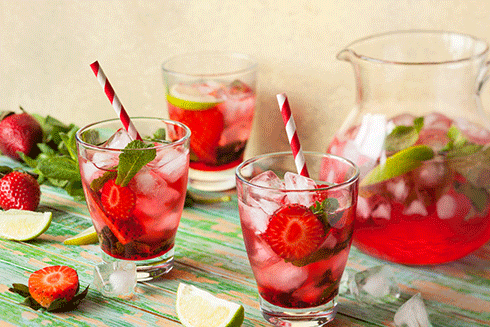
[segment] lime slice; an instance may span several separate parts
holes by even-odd
[[[0,211],[0,237],[7,239],[19,241],[25,241],[34,239],[46,231],[50,225],[52,218],[52,212],[38,212],[14,209],[11,209],[6,211]]]
[[[211,108],[223,101],[211,95],[204,95],[200,93],[196,88],[190,85],[181,84],[173,85],[167,95],[167,101],[172,105],[185,110],[205,110]]]
[[[404,174],[422,165],[423,161],[429,160],[434,157],[434,151],[429,147],[425,145],[417,145],[402,150],[387,158],[384,164],[381,164],[377,166],[366,175],[360,183],[361,187],[379,183]]]
[[[244,317],[244,310],[243,306],[217,297],[203,290],[191,285],[180,283],[177,290],[176,307],[176,311],[179,319],[182,324],[187,327],[239,327],[243,323]]]
[[[92,226],[72,237],[65,239],[64,244],[67,245],[83,245],[96,243],[98,242],[98,238],[94,227]]]

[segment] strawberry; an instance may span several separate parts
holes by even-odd
[[[133,191],[129,187],[117,185],[114,179],[111,179],[103,185],[101,193],[101,201],[105,211],[111,216],[116,219],[127,219],[130,215],[135,205],[136,197]]]
[[[275,253],[286,260],[292,261],[304,258],[314,252],[323,241],[326,233],[324,225],[308,207],[297,204],[291,204],[278,209],[271,217],[267,228],[264,234],[264,238]]]
[[[39,122],[26,112],[19,113],[9,112],[3,112],[0,118],[0,150],[3,154],[16,160],[20,160],[20,155],[16,152],[21,152],[30,157],[34,158],[39,152],[37,144],[43,142],[43,131]]]
[[[224,118],[223,113],[218,109],[220,108],[216,106],[209,109],[203,110],[183,110],[177,113],[177,117],[171,117],[171,118],[181,122],[190,128],[191,132],[191,138],[190,147],[193,154],[200,160],[208,164],[217,164],[216,153],[221,135],[224,129]]]
[[[109,179],[103,186],[101,192],[101,203],[104,210],[107,215],[103,213],[99,215],[104,221],[110,230],[121,244],[125,245],[137,238],[145,234],[145,229],[142,223],[131,216],[136,203],[136,196],[132,190],[126,186],[121,186],[116,184],[114,179]]]
[[[77,292],[79,287],[79,282],[77,272],[72,268],[65,266],[48,266],[31,274],[28,281],[28,286],[31,297],[39,303],[42,307],[47,308],[51,305],[52,302],[58,299],[65,299],[67,302],[73,299]]]
[[[12,209],[17,209],[35,211],[39,204],[41,193],[39,184],[36,179],[27,173],[19,171],[10,171],[3,176],[0,180],[0,207],[5,210]]]

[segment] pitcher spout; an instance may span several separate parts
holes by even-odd
[[[347,48],[342,50],[337,54],[336,58],[339,60],[345,61],[348,62],[352,62],[352,59],[356,57],[357,56],[355,52],[352,50]]]

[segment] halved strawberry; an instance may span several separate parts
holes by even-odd
[[[297,204],[292,204],[283,207],[277,210],[270,219],[267,229],[264,234],[265,239],[274,252],[284,259],[292,261],[304,258],[314,252],[323,241],[325,236],[325,228],[323,224],[311,210],[305,206]]]
[[[126,186],[121,186],[116,184],[114,179],[110,179],[104,184],[101,191],[101,198],[100,202],[105,212],[98,215],[102,219],[116,237],[119,242],[124,245],[145,234],[145,230],[143,224],[132,216],[132,213],[136,203],[136,196],[132,190]]]
[[[129,187],[121,186],[116,184],[114,179],[111,179],[104,184],[102,188],[101,195],[101,201],[105,211],[111,216],[117,219],[125,219],[129,217],[135,205],[136,197],[133,191]]]
[[[31,274],[28,281],[28,286],[31,297],[39,303],[42,307],[48,308],[52,302],[58,299],[64,299],[69,302],[75,296],[79,286],[79,281],[77,273],[73,268],[65,266],[48,266]]]
[[[218,106],[216,106],[211,108],[203,110],[173,110],[171,113],[170,118],[181,122],[190,128],[191,134],[190,148],[192,153],[200,160],[208,164],[216,164],[217,160],[216,153],[221,135],[224,129],[224,117]]]

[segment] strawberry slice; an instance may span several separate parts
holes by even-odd
[[[48,308],[52,302],[58,299],[64,299],[68,302],[75,296],[79,286],[79,281],[77,273],[73,268],[65,266],[48,266],[31,274],[28,281],[29,292],[32,298],[45,308]]]
[[[132,190],[128,187],[117,185],[114,179],[111,179],[104,184],[101,191],[101,204],[106,214],[102,213],[100,216],[119,241],[124,245],[145,234],[145,229],[143,225],[131,215],[136,203],[136,196]]]
[[[291,261],[302,259],[314,252],[323,241],[325,236],[325,229],[323,224],[311,210],[305,206],[297,204],[293,204],[282,207],[275,212],[270,219],[267,229],[264,234],[264,238],[275,253],[286,260]]]
[[[224,129],[224,117],[218,106],[217,106],[203,110],[173,110],[170,118],[179,121],[189,127],[191,131],[191,136],[190,147],[193,154],[200,160],[208,164],[217,164],[216,153],[221,135]]]
[[[121,186],[116,184],[114,179],[111,179],[104,184],[102,188],[101,195],[101,201],[105,211],[111,216],[116,219],[127,219],[130,215],[135,205],[136,201],[136,197],[132,190],[128,187]]]

